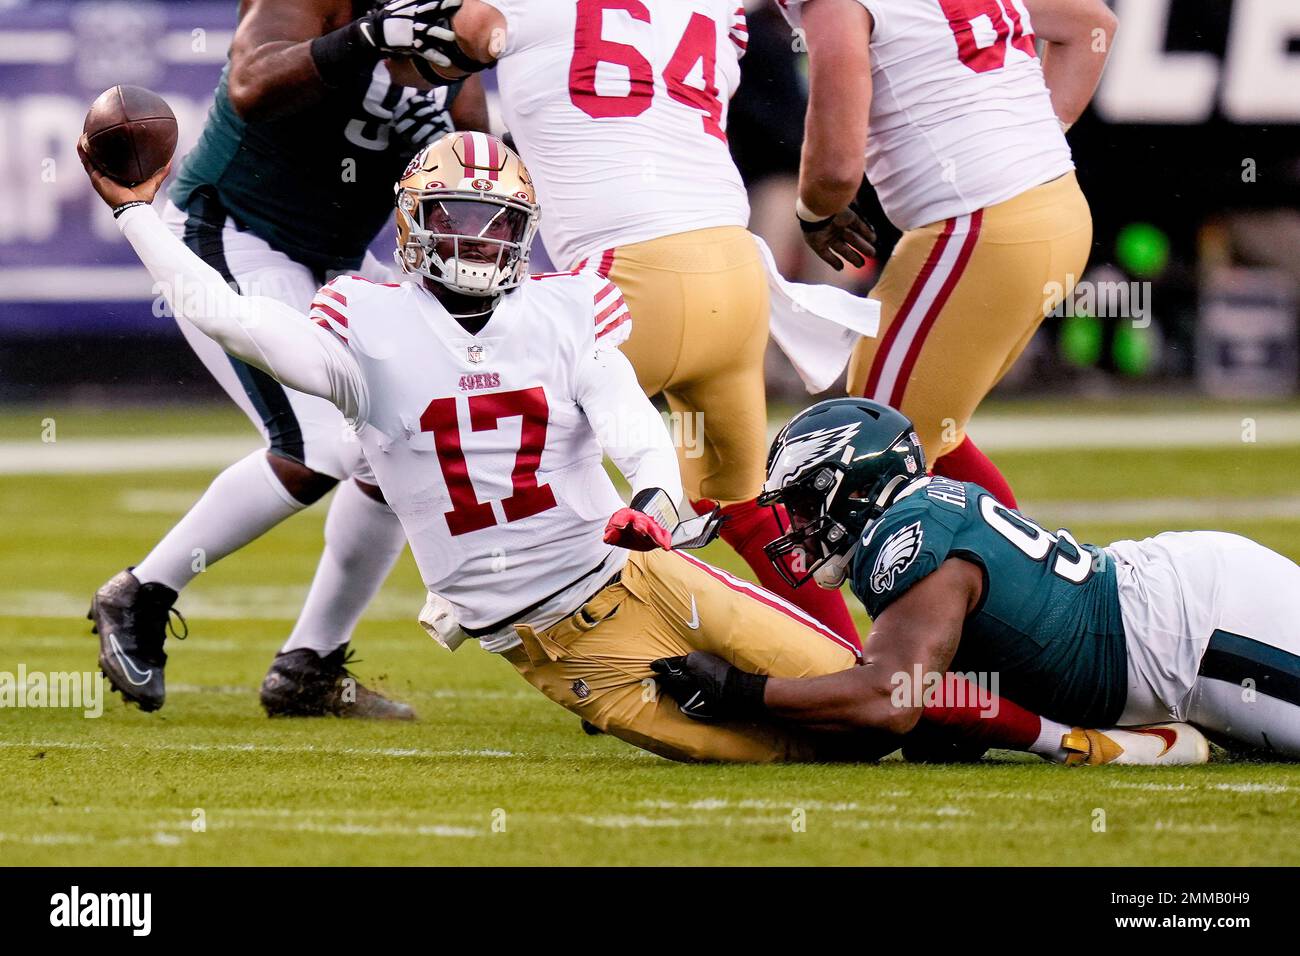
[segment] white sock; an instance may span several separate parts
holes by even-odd
[[[321,656],[327,655],[349,641],[356,624],[390,572],[405,543],[405,537],[399,520],[387,506],[370,498],[352,481],[345,481],[336,490],[325,524],[325,547],[307,599],[293,630],[280,652],[309,647]]]
[[[133,572],[142,583],[159,582],[179,592],[201,571],[256,539],[281,522],[306,507],[288,492],[272,472],[264,450],[258,450],[222,471],[190,510],[163,538]]]
[[[1071,731],[1072,727],[1040,717],[1040,732],[1036,742],[1029,747],[1029,751],[1056,762],[1060,762],[1064,760],[1067,754],[1062,745],[1062,738]]]

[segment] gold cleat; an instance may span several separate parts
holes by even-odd
[[[1096,730],[1075,728],[1062,737],[1062,747],[1068,752],[1064,762],[1068,766],[1101,765],[1182,766],[1204,764],[1209,760],[1209,746],[1205,737],[1191,725],[1183,723],[1165,723],[1145,726]]]

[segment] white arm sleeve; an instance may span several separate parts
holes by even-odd
[[[676,505],[680,505],[683,491],[678,462],[671,438],[660,414],[641,390],[630,362],[617,348],[608,348],[598,352],[590,351],[580,360],[575,375],[578,399],[602,447],[632,486],[633,494],[646,488],[662,488]]]
[[[129,207],[116,221],[176,315],[187,319],[231,355],[263,370],[285,386],[332,401],[352,421],[362,415],[366,399],[364,379],[354,356],[336,337],[284,303],[267,297],[243,296],[232,290],[220,274],[191,251],[164,225],[150,206]]]

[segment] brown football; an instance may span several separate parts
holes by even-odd
[[[164,99],[156,93],[138,86],[120,85],[105,91],[92,104],[86,116],[83,128],[88,156],[99,171],[126,185],[135,185],[151,177],[171,159],[177,144],[177,124],[174,114]]]

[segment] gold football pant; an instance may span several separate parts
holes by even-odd
[[[685,489],[691,500],[706,498],[727,504],[755,498],[765,477],[766,445],[766,411],[763,364],[768,335],[769,306],[766,270],[752,235],[742,227],[714,227],[623,246],[587,260],[617,283],[627,302],[633,321],[630,339],[621,347],[634,367],[643,390],[651,397],[662,392],[671,411],[678,417],[678,453]]]
[[[632,552],[618,581],[603,588],[573,615],[542,631],[516,625],[523,645],[503,654],[529,683],[551,699],[606,732],[639,747],[674,760],[757,762],[870,758],[892,748],[854,754],[854,742],[835,735],[822,736],[774,723],[701,723],[683,715],[673,698],[657,692],[650,661],[705,650],[750,671],[785,677],[819,676],[855,666],[856,654],[843,639],[790,604],[752,584],[679,552]]]
[[[1092,234],[1091,212],[1072,172],[995,206],[905,232],[871,295],[883,304],[879,336],[860,340],[849,362],[848,393],[889,404],[911,417],[930,464],[962,442],[967,423],[979,403],[1013,365],[1045,317],[1069,292],[1087,264]]]

